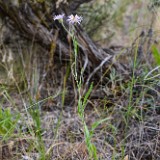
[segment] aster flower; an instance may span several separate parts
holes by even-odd
[[[55,20],[53,21],[58,20],[63,20],[64,16],[64,14],[58,14],[60,15],[55,15],[53,19]]]
[[[83,17],[82,16],[78,16],[76,13],[75,17],[73,14],[69,16],[68,17],[67,21],[71,24],[75,24],[76,23],[80,24],[83,19]]]

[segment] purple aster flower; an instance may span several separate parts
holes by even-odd
[[[58,20],[63,20],[64,16],[64,14],[58,14],[60,15],[55,15],[53,19],[55,20],[53,21]]]
[[[69,16],[68,17],[67,21],[71,24],[75,24],[76,23],[80,24],[83,19],[83,17],[82,16],[78,16],[76,13],[75,17],[73,14]]]

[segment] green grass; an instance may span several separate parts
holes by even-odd
[[[16,128],[19,118],[20,120],[20,115],[18,113],[13,115],[14,114],[10,112],[12,111],[8,108],[6,109],[2,109],[1,107],[0,112],[0,134],[2,137],[3,138],[2,141],[6,141],[7,140],[11,137],[13,136],[15,128]]]

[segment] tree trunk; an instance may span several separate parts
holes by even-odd
[[[64,2],[58,3],[53,0],[51,4],[51,2],[41,1],[37,2],[31,1],[21,0],[21,2],[17,0],[0,0],[0,14],[1,18],[5,24],[12,32],[10,32],[3,37],[3,43],[5,44],[9,40],[13,38],[11,34],[14,33],[14,34],[18,32],[20,38],[24,39],[28,41],[33,42],[39,44],[47,52],[49,68],[51,67],[56,58],[60,57],[61,53],[61,59],[63,63],[70,61],[72,49],[72,45],[69,40],[66,32],[60,24],[60,23],[53,21],[53,15],[64,13],[68,15],[76,12],[77,8],[83,3],[91,1],[92,0],[74,0],[67,3]],[[110,63],[113,56],[110,50],[105,51],[94,43],[85,32],[80,25],[75,26],[76,32],[76,37],[78,41],[79,49],[79,55],[80,61],[86,65],[87,70],[85,72],[89,75],[86,79],[87,84],[88,84],[93,75],[97,73],[100,68],[106,70]],[[91,69],[94,72],[90,72]],[[99,74],[100,79],[101,74]]]

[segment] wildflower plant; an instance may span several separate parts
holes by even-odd
[[[75,17],[72,13],[69,17],[68,15],[66,22],[68,22],[69,26],[69,29],[66,28],[63,22],[64,16],[65,18],[64,14],[58,14],[60,15],[55,15],[53,18],[54,20],[58,20],[62,25],[63,27],[69,35],[71,38],[73,43],[74,49],[74,61],[72,65],[72,73],[74,77],[77,84],[77,87],[80,88],[81,88],[81,84],[82,76],[81,74],[79,80],[78,78],[77,71],[76,66],[77,68],[77,63],[78,47],[78,42],[75,36],[75,28],[74,28],[76,24],[79,24],[80,26],[81,21],[82,23],[83,18],[82,16],[78,16],[76,13]]]
[[[69,29],[66,28],[64,24],[64,14],[60,14],[53,17],[54,20],[58,20],[62,25],[71,38],[73,43],[74,55],[74,61],[71,66],[72,75],[74,76],[78,90],[78,96],[79,94],[78,101],[78,114],[82,122],[84,129],[85,142],[87,147],[90,158],[97,160],[97,150],[95,145],[91,142],[91,137],[92,139],[94,129],[101,123],[107,120],[108,120],[108,118],[101,120],[92,124],[92,130],[90,131],[87,126],[85,120],[85,113],[84,115],[86,105],[90,94],[91,93],[93,88],[93,84],[91,84],[87,92],[86,92],[84,96],[81,91],[82,89],[82,82],[83,74],[84,72],[82,67],[79,77],[77,71],[77,65],[78,47],[78,43],[77,39],[75,35],[75,25],[80,25],[81,21],[82,23],[83,18],[82,16],[78,16],[76,13],[75,17],[72,13],[70,16],[68,16],[66,21],[69,25]]]

